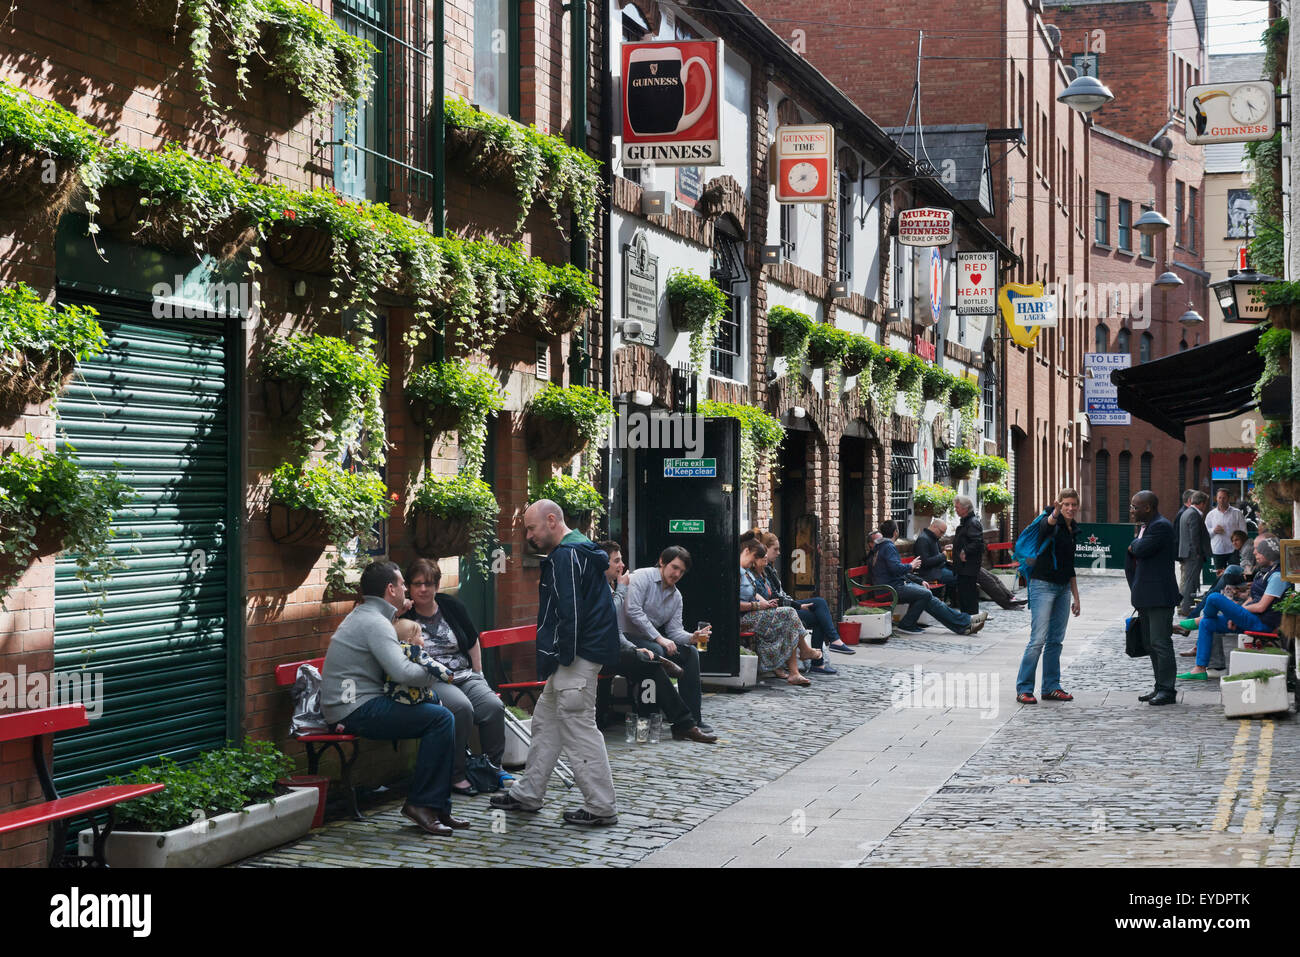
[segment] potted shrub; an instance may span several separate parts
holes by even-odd
[[[593,519],[604,514],[605,508],[604,498],[598,490],[589,483],[578,478],[561,474],[549,479],[534,491],[531,500],[550,499],[563,509],[567,525],[589,535]]]
[[[1000,457],[993,455],[979,455],[978,460],[980,482],[998,482],[1007,475],[1009,468],[1007,461]]]
[[[953,376],[937,366],[928,363],[923,365],[922,376],[922,394],[925,400],[941,401],[945,395],[952,387],[954,380]]]
[[[954,490],[936,483],[919,483],[914,489],[912,495],[912,505],[914,514],[918,516],[942,516],[951,509],[956,494]]]
[[[419,556],[434,559],[456,556],[468,557],[481,566],[486,563],[487,547],[495,530],[499,507],[490,486],[477,476],[461,474],[451,477],[426,477],[412,495],[408,520],[413,548]]]
[[[741,422],[740,442],[741,483],[754,495],[757,491],[757,479],[760,457],[765,459],[779,447],[785,436],[785,429],[775,417],[754,406],[742,405],[714,400],[705,400],[698,403],[698,413],[706,417],[723,417],[736,418]]]
[[[56,306],[45,303],[32,288],[21,282],[13,286],[0,288],[0,410],[20,413],[27,406],[55,396],[71,377],[77,363],[102,352],[108,340],[96,319],[97,311],[90,307],[61,304]]]
[[[309,832],[318,802],[318,791],[312,787],[288,789],[275,783],[293,769],[293,762],[269,742],[247,739],[242,747],[203,752],[194,763],[183,766],[163,755],[156,766],[144,765],[124,777],[110,777],[112,784],[164,783],[165,790],[118,805],[118,826],[105,842],[105,857],[110,867],[219,867],[298,839]],[[84,855],[89,853],[94,831],[84,830],[77,835]]]
[[[1013,497],[1011,492],[1007,487],[1000,484],[986,483],[978,486],[977,492],[983,511],[987,514],[992,515],[1001,512],[1011,504]]]
[[[487,368],[462,362],[439,362],[424,365],[412,374],[406,388],[413,415],[430,436],[452,429],[457,429],[460,448],[466,459],[466,470],[473,474],[481,472],[484,461],[487,417],[500,411],[505,403],[498,380]]]
[[[705,357],[714,340],[717,322],[727,313],[728,297],[712,279],[706,279],[692,272],[674,268],[668,275],[665,286],[671,320],[676,331],[690,333],[691,363],[697,374],[703,375]]]
[[[926,364],[916,356],[905,353],[896,352],[892,360],[898,364],[898,372],[895,381],[896,388],[900,391],[909,391],[921,380]]]
[[[1284,671],[1274,668],[1224,676],[1221,681],[1221,692],[1225,716],[1231,718],[1280,712],[1289,710],[1289,704]]]
[[[771,357],[784,357],[787,361],[787,374],[799,375],[807,355],[809,334],[813,325],[813,320],[806,314],[784,306],[776,305],[768,309],[767,318],[770,341]]]
[[[1300,331],[1300,281],[1280,281],[1265,285],[1263,293],[1263,301],[1269,308],[1269,320],[1275,329],[1294,331]]]
[[[808,343],[808,361],[814,368],[839,367],[843,360],[850,342],[850,334],[827,323],[814,323],[809,332]]]
[[[319,549],[328,544],[337,548],[327,571],[328,590],[338,595],[347,592],[346,572],[347,564],[341,552],[354,539],[360,539],[359,554],[363,554],[374,545],[374,526],[387,516],[398,496],[389,493],[378,473],[365,469],[353,471],[344,469],[335,461],[328,460],[315,464],[284,463],[272,473],[268,522],[271,538],[281,544]]]
[[[1255,482],[1262,495],[1277,508],[1289,509],[1292,503],[1300,497],[1300,450],[1290,446],[1271,450],[1258,457],[1255,464]]]
[[[274,421],[296,418],[301,431],[296,446],[302,455],[319,444],[332,453],[348,451],[363,461],[384,462],[382,396],[388,372],[366,345],[356,347],[341,338],[315,335],[294,334],[286,338],[270,338],[263,357],[263,380],[269,414]]]
[[[531,399],[525,408],[525,438],[528,454],[536,460],[566,463],[591,444],[597,444],[613,413],[613,404],[605,393],[580,385],[560,386],[549,384]]]
[[[23,217],[45,222],[55,222],[67,207],[77,187],[80,168],[98,155],[103,138],[101,132],[61,106],[35,97],[8,83],[0,82],[0,217]],[[48,173],[53,170],[55,182],[48,182]]]
[[[968,479],[978,464],[979,455],[968,448],[958,446],[950,449],[948,453],[949,475],[955,480],[963,480]]]
[[[859,641],[867,643],[885,643],[892,634],[893,621],[889,608],[881,607],[879,608],[859,605],[850,608],[844,612],[845,621],[851,619],[860,623]]]
[[[842,361],[842,371],[847,376],[858,375],[873,368],[875,357],[881,348],[867,336],[850,333]]]
[[[979,388],[977,384],[967,379],[960,377],[954,377],[949,395],[949,405],[955,410],[961,410],[979,398]]]
[[[101,619],[105,581],[124,564],[112,553],[114,514],[135,496],[131,489],[117,478],[116,471],[100,472],[81,468],[73,451],[68,446],[52,453],[36,445],[35,436],[26,436],[33,449],[29,452],[14,450],[0,458],[0,582],[0,600],[7,594],[36,557],[65,550],[75,556],[78,577],[93,597],[87,613]]]

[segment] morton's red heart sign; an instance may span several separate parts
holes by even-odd
[[[957,252],[957,298],[956,307],[958,315],[996,315],[997,281],[997,252]]]

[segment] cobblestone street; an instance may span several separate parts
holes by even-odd
[[[243,862],[242,866],[545,865],[737,866],[1010,865],[1291,865],[1300,806],[1300,749],[1290,719],[1239,722],[1223,718],[1217,681],[1179,689],[1179,705],[1153,709],[1135,699],[1152,686],[1149,660],[1125,657],[1120,620],[1129,608],[1122,578],[1081,579],[1083,615],[1068,626],[1062,685],[1077,697],[1073,703],[1021,706],[1014,703],[1014,675],[1028,632],[1029,612],[991,610],[989,625],[975,637],[952,636],[933,625],[926,636],[897,636],[884,646],[860,646],[856,657],[834,656],[840,676],[820,678],[806,691],[775,683],[750,693],[707,695],[704,715],[721,736],[714,747],[667,740],[657,746],[625,744],[620,726],[606,734],[621,809],[619,826],[584,831],[560,824],[560,811],[580,806],[580,796],[554,781],[547,807],[537,816],[492,814],[485,797],[457,800],[455,810],[475,825],[451,840],[426,837],[399,815],[400,800],[383,806],[359,822],[336,820],[297,843]],[[918,665],[922,675],[962,676],[963,700],[931,701],[928,677],[909,695]]]

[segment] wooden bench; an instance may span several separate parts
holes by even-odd
[[[96,788],[67,797],[60,797],[54,785],[50,769],[45,758],[46,738],[60,731],[89,726],[84,705],[77,704],[0,715],[0,743],[30,739],[32,743],[32,758],[45,800],[43,803],[0,814],[0,834],[41,825],[53,825],[49,848],[49,866],[77,865],[105,867],[104,846],[114,827],[116,805],[133,799],[164,790],[164,784],[113,785]],[[69,819],[107,809],[107,820],[103,828],[92,818],[93,849],[92,858],[77,856],[65,863],[66,827]]]
[[[364,820],[359,811],[355,788],[352,777],[352,769],[359,752],[359,738],[355,735],[343,733],[313,733],[294,735],[295,739],[305,744],[308,760],[307,774],[317,775],[320,758],[326,750],[333,748],[339,756],[342,779],[349,808],[352,818],[357,821]],[[324,657],[278,665],[275,671],[276,684],[281,687],[291,687],[295,684],[299,667],[304,664],[310,664],[323,674]],[[350,758],[344,753],[343,745],[347,743],[352,743],[352,753]]]

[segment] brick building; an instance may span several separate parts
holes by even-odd
[[[1002,262],[1002,282],[1080,283],[1088,281],[1089,169],[1087,119],[1055,99],[1070,82],[1070,59],[1041,0],[979,0],[958,6],[938,0],[901,4],[886,0],[820,4],[815,15],[791,15],[788,5],[772,0],[756,0],[757,12],[862,108],[889,126],[904,124],[914,94],[907,80],[917,72],[918,32],[926,31],[920,52],[920,120],[927,129],[975,123],[990,129],[1023,129],[1024,144],[992,143],[992,210],[988,225],[1016,255]],[[995,363],[999,409],[995,436],[997,448],[1011,462],[1017,528],[1061,486],[1078,484],[1086,424],[1082,414],[1081,367],[1089,323],[1067,307],[1055,328],[1045,329],[1031,350],[1015,344],[997,327],[986,330],[986,346]],[[930,158],[941,171],[944,157],[929,149]]]
[[[59,787],[77,791],[165,753],[179,760],[246,734],[286,742],[291,703],[272,678],[276,664],[319,656],[353,599],[325,595],[326,554],[273,541],[267,521],[270,472],[286,458],[286,424],[270,413],[260,371],[262,350],[272,333],[371,334],[390,373],[382,404],[391,449],[382,478],[401,503],[379,530],[378,552],[403,564],[415,557],[402,516],[413,489],[425,476],[454,474],[462,458],[455,442],[430,442],[412,416],[402,391],[409,371],[443,352],[441,343],[408,348],[402,336],[419,318],[400,286],[382,285],[373,301],[340,315],[331,306],[331,280],[320,271],[266,263],[258,277],[249,274],[247,253],[226,265],[241,290],[259,278],[263,309],[222,312],[200,307],[194,320],[159,319],[160,280],[183,275],[210,290],[210,263],[130,236],[98,236],[103,262],[88,237],[85,205],[77,202],[57,224],[23,209],[0,221],[0,267],[5,285],[26,281],[48,300],[95,304],[111,335],[106,359],[88,361],[55,413],[49,404],[27,406],[0,429],[0,452],[11,451],[31,432],[45,448],[71,441],[91,469],[116,463],[141,498],[114,520],[123,540],[139,532],[139,555],[118,549],[126,564],[111,580],[104,624],[92,634],[70,560],[40,557],[9,592],[0,620],[0,666],[7,673],[77,669],[88,657],[105,673],[103,712],[88,730],[58,738],[53,765]],[[221,51],[210,57],[209,107],[196,92],[187,18],[179,15],[180,34],[126,5],[73,0],[59,4],[22,4],[3,23],[0,79],[76,114],[117,142],[151,152],[173,144],[202,160],[248,170],[252,180],[298,191],[334,187],[341,202],[382,201],[427,229],[495,243],[521,241],[525,255],[599,275],[600,243],[571,243],[540,202],[518,230],[519,204],[511,181],[488,181],[464,153],[444,166],[439,150],[436,63],[445,56],[445,94],[570,139],[575,103],[585,119],[573,141],[593,155],[602,141],[597,4],[448,2],[440,25],[430,3],[315,3],[344,33],[372,42],[378,95],[354,115],[338,103],[313,106],[275,71],[275,56],[250,61],[246,89],[239,93],[235,67]],[[600,369],[599,325],[560,337],[509,331],[489,354],[472,357],[495,373],[508,398],[489,435],[488,473],[501,508],[497,537],[510,551],[506,574],[460,585],[482,628],[534,620],[537,569],[523,567],[521,519],[530,464],[522,436],[522,405],[547,381],[567,383],[585,367],[567,362],[582,339]],[[21,806],[42,794],[24,747],[5,747],[0,766],[0,810]],[[31,829],[4,837],[0,866],[39,865],[47,849],[43,831]],[[361,749],[373,777],[407,764],[412,750]],[[457,563],[444,558],[444,585],[456,586]]]

